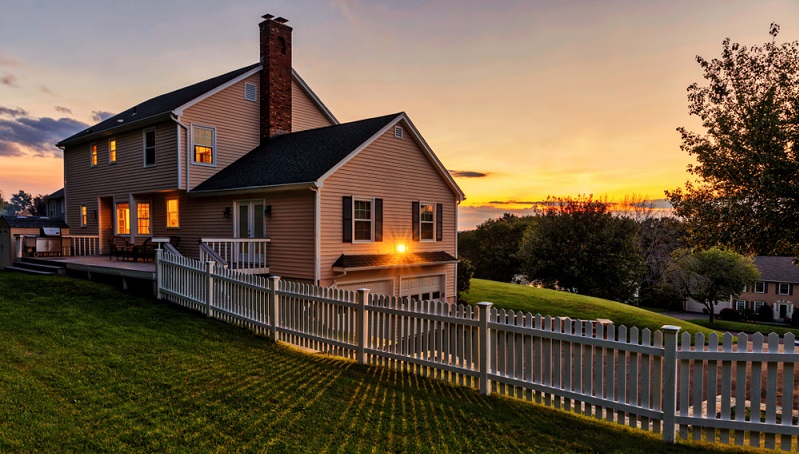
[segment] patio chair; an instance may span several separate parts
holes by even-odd
[[[134,247],[133,254],[134,262],[140,258],[145,262],[149,260],[151,261],[154,260],[155,254],[154,249],[154,245],[151,240],[151,238],[146,238],[144,242],[140,245]]]
[[[117,258],[118,261],[121,256],[124,259],[128,257],[132,257],[133,249],[132,247],[126,238],[119,236],[113,236],[109,238],[110,253],[109,254],[109,261],[113,257]]]

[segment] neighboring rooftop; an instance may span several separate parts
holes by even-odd
[[[794,258],[789,256],[758,256],[754,258],[754,262],[761,274],[761,281],[776,282],[799,283],[799,267],[794,264]]]
[[[42,216],[27,216],[5,215],[0,217],[8,223],[9,227],[16,228],[34,228],[51,227],[68,228],[67,224],[60,218],[53,218]]]

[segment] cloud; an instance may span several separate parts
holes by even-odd
[[[23,116],[27,116],[28,112],[21,108],[8,108],[1,106],[0,107],[0,115],[7,115],[13,117]]]
[[[55,110],[61,113],[72,115],[73,115],[73,112],[69,108],[61,106],[54,106]]]
[[[115,115],[114,113],[105,111],[93,111],[92,114],[92,120],[95,122],[100,122],[105,120]]]
[[[0,66],[12,67],[16,67],[21,66],[20,62],[16,60],[1,54],[0,55]]]
[[[5,85],[17,88],[18,86],[16,83],[16,77],[8,73],[4,73],[6,74],[1,77],[0,78],[0,83],[4,84]]]
[[[508,200],[503,201],[490,201],[489,204],[494,205],[536,205],[544,203],[540,201],[528,201]]]
[[[44,85],[40,85],[40,87],[39,87],[42,92],[47,94],[54,95],[54,94],[48,87]]]
[[[489,176],[491,174],[482,172],[472,171],[466,171],[450,170],[450,174],[455,177],[470,178],[481,178]]]
[[[56,119],[47,117],[37,118],[23,116],[19,118],[7,119],[0,119],[0,156],[21,156],[25,155],[44,156],[58,155],[60,151],[55,147],[55,143],[90,126],[75,119],[67,118]],[[22,111],[22,109],[11,109],[0,107],[5,111]]]

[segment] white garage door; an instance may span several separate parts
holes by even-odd
[[[376,294],[393,295],[393,282],[390,280],[381,280],[377,281],[372,281],[349,283],[338,283],[336,288],[351,291],[355,291],[360,288],[369,288],[371,294]]]
[[[445,297],[443,289],[443,276],[440,275],[436,276],[429,276],[413,278],[406,278],[401,280],[401,291],[400,296],[407,297],[421,301],[426,300],[441,300]]]

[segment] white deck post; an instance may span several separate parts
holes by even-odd
[[[207,293],[206,298],[206,313],[207,317],[213,317],[213,277],[212,273],[215,262],[213,261],[207,261],[206,264]]]
[[[489,330],[488,326],[490,309],[493,304],[489,302],[478,302],[479,318],[479,382],[480,395],[489,396],[491,392],[490,387],[490,382],[488,378],[489,367],[491,359],[491,350]]]
[[[155,250],[155,270],[154,295],[157,300],[161,300],[162,276],[162,272],[161,255],[162,251],[160,248]]]
[[[366,358],[365,349],[368,342],[368,317],[366,308],[370,289],[364,288],[359,288],[357,291],[356,300],[358,307],[358,312],[356,324],[356,332],[357,360],[358,364],[366,365]]]
[[[277,293],[280,277],[278,276],[270,276],[269,279],[270,283],[269,292],[269,299],[270,309],[269,318],[271,326],[271,335],[274,342],[279,340],[278,324],[279,322],[279,296]]]
[[[677,360],[676,356],[677,344],[677,337],[680,327],[672,325],[664,325],[661,329],[664,334],[663,380],[663,427],[662,436],[664,441],[670,443],[675,443],[677,387]]]

